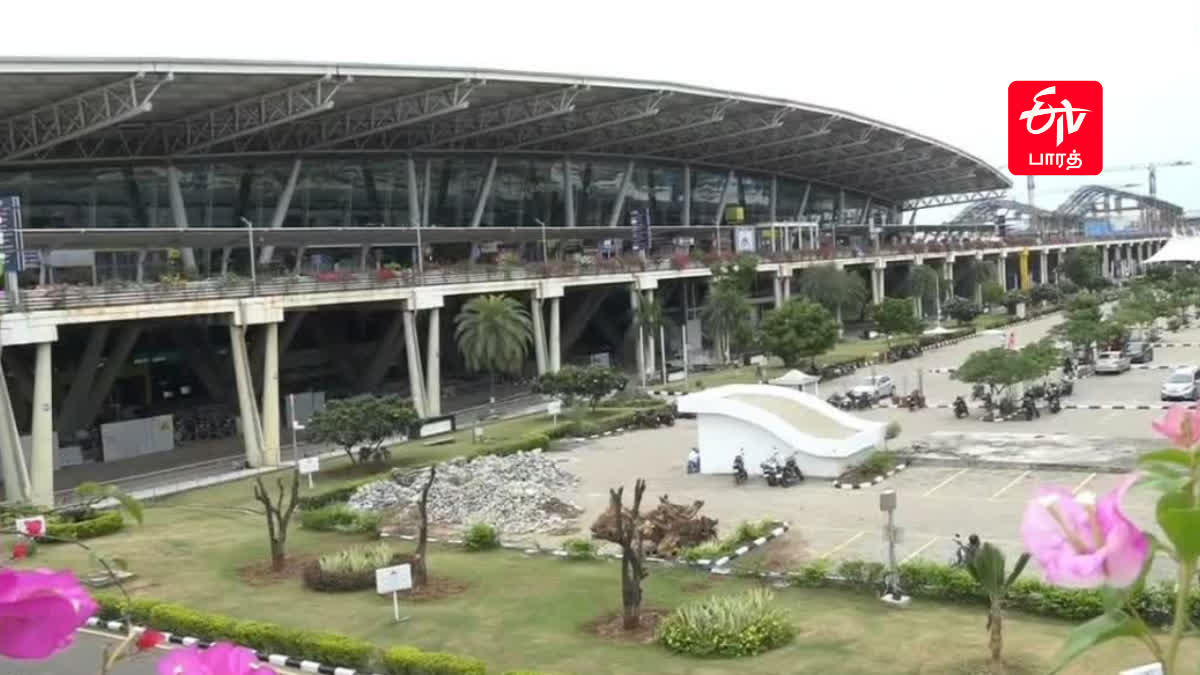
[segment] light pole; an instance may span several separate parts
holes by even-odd
[[[534,217],[535,222],[541,227],[541,241],[543,256],[543,262],[548,264],[548,252],[546,234],[546,225],[544,221]]]
[[[256,266],[256,260],[253,236],[253,223],[245,217],[240,217],[240,220],[246,225],[250,259],[250,273],[251,279],[252,295],[257,295]]]

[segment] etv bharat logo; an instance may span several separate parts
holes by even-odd
[[[1102,86],[1095,81],[1015,81],[1009,85],[1009,169],[1015,175],[1096,175],[1102,171]]]

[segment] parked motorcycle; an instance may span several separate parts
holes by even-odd
[[[966,542],[962,540],[960,535],[956,533],[953,538],[956,548],[955,555],[951,562],[951,567],[964,568],[967,566],[981,547],[981,540],[977,534],[970,534]]]
[[[1023,414],[1026,420],[1030,421],[1036,417],[1040,417],[1040,413],[1037,407],[1035,398],[1031,395],[1027,393],[1022,399],[1021,408]]]
[[[780,477],[781,486],[786,487],[803,482],[804,478],[803,474],[799,468],[796,459],[796,453],[792,453],[787,459],[783,467]]]
[[[760,468],[766,481],[768,486],[773,487],[780,485],[781,469],[779,465],[777,456],[773,456],[771,459],[760,464]]]
[[[1046,397],[1048,411],[1053,414],[1056,414],[1060,412],[1062,408],[1061,402],[1057,392],[1049,392]]]
[[[735,485],[740,485],[745,483],[748,479],[748,474],[745,467],[744,458],[744,452],[740,451],[733,461],[733,473],[735,481]]]
[[[871,408],[873,404],[872,398],[870,394],[865,392],[860,394],[853,392],[847,392],[846,397],[848,402],[847,409],[856,409],[858,410]]]
[[[926,401],[924,395],[918,390],[913,390],[909,395],[905,397],[904,402],[905,407],[911,412],[921,409],[926,408]]]
[[[689,454],[687,464],[687,474],[700,473],[700,456],[696,448],[692,448]]]
[[[958,419],[966,418],[969,414],[968,406],[962,395],[956,397],[953,403],[954,416]]]
[[[1074,378],[1068,377],[1063,377],[1058,384],[1058,391],[1061,396],[1070,396],[1073,392],[1073,388]]]

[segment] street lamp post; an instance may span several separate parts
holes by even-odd
[[[257,295],[256,262],[255,250],[253,236],[253,223],[245,217],[240,217],[240,220],[246,225],[250,260],[250,268],[252,295]]]

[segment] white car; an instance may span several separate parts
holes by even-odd
[[[894,394],[895,385],[893,379],[887,375],[878,375],[865,378],[862,383],[851,388],[850,392],[856,395],[868,395],[874,400],[890,397]]]
[[[1095,364],[1095,371],[1097,374],[1102,373],[1122,373],[1131,369],[1131,359],[1122,352],[1116,351],[1100,352]]]
[[[1170,374],[1161,386],[1160,395],[1162,401],[1185,399],[1195,401],[1200,398],[1200,369],[1193,367],[1178,368]]]

